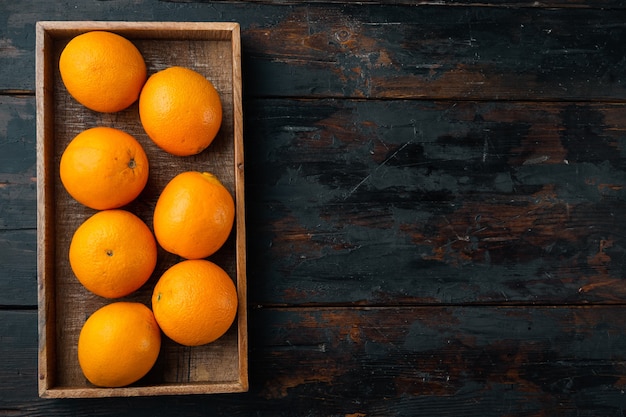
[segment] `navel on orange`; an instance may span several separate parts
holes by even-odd
[[[79,133],[69,144],[62,154],[60,165],[60,177],[65,188],[72,197],[81,203],[91,208],[99,210],[118,208],[131,202],[140,194],[147,182],[149,169],[147,156],[141,144],[131,135],[118,129],[107,127],[94,127]]]
[[[152,312],[147,306],[136,302],[114,302],[103,307],[94,312],[85,322],[80,333],[78,343],[78,358],[81,369],[86,378],[95,385],[105,387],[122,387],[137,381],[147,374],[154,365],[158,357],[161,344],[161,335],[160,330]]]
[[[153,216],[153,228],[158,243],[166,250],[187,259],[198,259],[210,256],[223,246],[230,234],[233,226],[235,211],[234,201],[230,193],[215,175],[206,172],[188,171],[177,175],[166,185],[157,201]]]
[[[78,227],[73,236],[70,244],[69,255],[70,266],[79,281],[90,291],[100,296],[108,298],[116,298],[125,296],[140,288],[150,277],[156,265],[157,257],[157,246],[152,233],[146,224],[138,217],[127,211],[118,209],[100,211],[91,216]]]
[[[59,67],[61,78],[71,96],[87,108],[100,112],[114,112],[122,110],[128,107],[138,99],[141,90],[147,78],[147,71],[145,62],[140,52],[132,42],[121,36],[107,31],[92,31],[74,37],[65,47],[60,56]]]
[[[154,289],[152,297],[152,307],[157,322],[164,333],[174,341],[187,346],[196,346],[213,342],[225,334],[232,324],[236,315],[238,304],[237,293],[234,283],[226,272],[216,264],[206,260],[186,260],[172,266],[161,276]]]
[[[209,146],[217,134],[222,123],[222,108],[219,94],[211,82],[201,74],[191,69],[175,66],[160,71],[150,76],[142,89],[139,99],[139,113],[141,122],[147,134],[160,148],[174,155],[183,156],[193,155],[199,153]]]

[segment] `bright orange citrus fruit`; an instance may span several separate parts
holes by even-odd
[[[222,107],[219,94],[211,82],[201,74],[191,69],[175,66],[160,71],[150,76],[142,89],[139,100],[139,113],[141,122],[147,134],[160,148],[174,155],[183,156],[193,155],[201,152],[211,144],[218,132],[222,121]]]
[[[187,259],[198,259],[208,257],[221,248],[228,238],[233,227],[235,212],[234,201],[230,193],[215,175],[206,172],[188,171],[177,175],[166,185],[157,201],[153,216],[153,228],[158,243],[166,250]]]
[[[196,346],[206,344],[216,340],[226,333],[234,321],[237,311],[238,304],[237,293],[234,283],[227,273],[216,264],[206,260],[186,260],[172,266],[163,274],[155,286],[152,297],[152,307],[156,319],[160,327],[167,336],[176,342],[188,346]]]
[[[161,335],[160,330],[152,312],[147,306],[136,302],[114,302],[98,309],[85,322],[80,333],[78,343],[78,356],[79,364],[86,378],[95,385],[105,387],[122,387],[137,381],[147,374],[154,365],[158,357],[161,344]]]
[[[117,208],[127,204],[134,200],[144,188],[148,180],[149,166],[147,156],[141,144],[131,135],[120,130],[108,127],[94,127],[79,133],[69,144],[62,154],[60,165],[60,178],[65,188],[72,197],[81,203],[91,208],[99,210]]]
[[[141,90],[147,78],[147,71],[145,62],[140,52],[132,42],[121,36],[107,31],[92,31],[74,37],[65,47],[60,56],[59,67],[61,78],[71,96],[87,108],[100,112],[114,112],[122,110],[128,107],[138,99]]]
[[[140,288],[150,277],[156,265],[157,257],[157,249],[156,242],[150,229],[139,217],[125,210],[116,209],[100,211],[91,216],[78,227],[73,236],[70,244],[69,255],[70,266],[79,281],[90,291],[100,296],[108,298],[116,298],[125,296]]]

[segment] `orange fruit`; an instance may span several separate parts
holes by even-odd
[[[161,343],[161,335],[160,330],[152,312],[147,306],[136,302],[114,302],[98,309],[86,320],[79,335],[78,344],[78,358],[81,369],[86,378],[95,385],[106,387],[122,387],[135,382],[147,374],[154,365],[159,354]]]
[[[156,319],[162,331],[171,339],[178,343],[188,346],[197,346],[213,342],[225,334],[232,324],[236,315],[238,305],[237,292],[234,284],[230,277],[221,267],[207,260],[186,260],[174,265],[164,272],[155,286],[152,297],[152,308]]]
[[[106,298],[116,298],[125,296],[140,288],[150,277],[156,265],[157,257],[157,246],[152,233],[148,227],[139,217],[125,210],[116,209],[100,211],[91,216],[77,228],[70,243],[69,254],[70,265],[77,278],[89,291]]]
[[[123,131],[108,127],[94,127],[79,133],[67,146],[62,155],[60,162],[60,178],[65,188],[72,197],[81,203],[91,208],[99,210],[117,208],[127,204],[134,200],[144,188],[148,180],[149,166],[147,155],[141,145],[134,137]]]
[[[219,95],[212,83],[201,74],[191,69],[175,66],[160,71],[150,76],[142,89],[139,99],[139,113],[141,122],[147,134],[161,149],[178,156],[187,156],[199,153],[209,146],[217,134],[222,123],[222,108]]]
[[[138,99],[141,90],[147,78],[147,71],[145,62],[140,52],[132,42],[121,36],[107,31],[91,31],[74,37],[65,47],[60,55],[59,68],[62,80],[70,95],[87,108],[100,112],[114,112],[122,110],[128,107]]]
[[[233,226],[235,211],[234,201],[230,193],[215,175],[207,172],[187,171],[177,175],[165,186],[156,203],[153,215],[153,226],[155,235],[158,242],[165,250],[187,259],[198,259],[210,256],[223,246],[230,234]]]

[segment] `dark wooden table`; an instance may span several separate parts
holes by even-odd
[[[505,0],[479,4],[468,1],[325,2],[269,1],[167,1],[129,0],[95,1],[0,0],[0,416],[404,416],[622,416],[626,407],[626,26],[626,3],[606,0]],[[50,400],[37,397],[37,354],[35,22],[39,20],[238,21],[242,29],[245,140],[250,361],[250,392],[243,394],[87,400]]]

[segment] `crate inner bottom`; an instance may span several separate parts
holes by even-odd
[[[114,301],[138,301],[150,306],[151,291],[158,278],[166,268],[181,260],[160,249],[157,267],[152,277],[141,289],[127,297],[117,300],[107,300],[89,293],[73,276],[66,256],[73,232],[93,211],[82,206],[70,198],[63,188],[58,175],[58,166],[62,152],[71,139],[82,130],[97,125],[106,125],[122,129],[133,135],[142,143],[150,161],[150,179],[144,191],[137,201],[124,208],[138,215],[151,227],[151,214],[160,190],[177,173],[187,170],[207,170],[216,174],[233,195],[236,187],[234,176],[232,70],[230,41],[217,39],[158,39],[142,38],[133,40],[141,51],[151,72],[173,65],[186,66],[198,70],[213,81],[221,95],[224,114],[221,130],[211,146],[199,155],[185,158],[173,157],[160,150],[148,139],[139,122],[137,104],[124,111],[113,114],[100,114],[87,110],[75,102],[65,91],[56,64],[52,64],[54,85],[46,89],[46,94],[53,94],[54,112],[54,132],[48,132],[46,140],[53,141],[53,158],[45,163],[53,165],[54,178],[48,192],[54,196],[55,207],[47,212],[47,222],[54,228],[55,240],[51,244],[55,254],[54,277],[46,277],[46,293],[54,298],[54,314],[45,320],[55,328],[54,339],[45,342],[55,348],[47,351],[53,375],[49,376],[55,389],[83,387],[93,387],[82,374],[77,360],[77,345],[78,335],[86,319],[98,308]],[[230,383],[239,381],[240,353],[238,342],[238,323],[237,318],[228,332],[215,342],[200,347],[184,347],[163,336],[160,355],[153,369],[134,386],[189,383]],[[237,284],[236,242],[233,234],[220,251],[209,258],[226,270]],[[68,38],[53,41],[53,58],[56,62]]]

